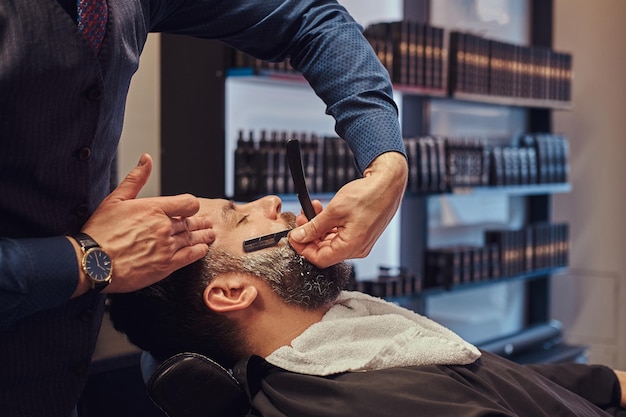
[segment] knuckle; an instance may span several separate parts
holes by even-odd
[[[313,218],[309,223],[309,229],[314,235],[318,235],[322,233],[321,227],[318,220],[315,219],[317,218]]]
[[[185,217],[179,220],[181,222],[183,226],[183,230],[188,232],[193,229],[190,223],[191,223],[189,218]]]
[[[199,209],[200,204],[198,198],[191,194],[187,193],[182,195],[183,203],[185,205],[189,207]]]
[[[185,242],[185,246],[192,246],[196,243],[197,243],[194,238],[194,234],[190,232],[185,232],[184,235]]]

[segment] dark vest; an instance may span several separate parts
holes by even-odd
[[[75,23],[56,0],[1,0],[0,5],[0,236],[17,238],[59,236],[78,231],[86,220],[110,190],[110,169],[121,133],[126,97],[131,77],[138,67],[139,57],[147,36],[147,11],[143,0],[109,0],[109,26],[99,57],[95,56],[78,31]],[[103,295],[88,295],[70,301],[59,307],[26,317],[0,333],[0,416],[68,417],[85,383],[103,312]]]

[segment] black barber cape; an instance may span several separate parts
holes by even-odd
[[[247,416],[282,417],[484,417],[490,416],[563,417],[626,416],[626,412],[619,407],[621,391],[615,374],[607,367],[596,365],[568,364],[523,366],[487,352],[482,352],[482,357],[473,364],[462,366],[418,366],[362,372],[349,372],[323,377],[292,373],[273,366],[257,356],[235,366],[234,375],[244,385],[253,408]]]

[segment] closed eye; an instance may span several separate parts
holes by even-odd
[[[237,222],[237,226],[246,221],[247,221],[249,215],[247,214],[246,214]]]
[[[242,223],[246,219],[248,215],[243,215],[243,217],[239,218],[239,214],[235,205],[233,201],[231,200],[224,205],[222,209],[222,217],[225,224],[230,225],[235,227]]]

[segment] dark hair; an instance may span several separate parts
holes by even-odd
[[[207,257],[173,273],[162,281],[135,292],[109,295],[109,309],[111,320],[115,329],[127,335],[129,341],[145,351],[150,352],[158,361],[182,352],[197,352],[209,357],[226,367],[231,367],[243,355],[244,339],[232,321],[206,307],[203,300],[203,292],[214,276],[208,271]]]
[[[226,367],[232,367],[236,361],[249,354],[250,350],[244,333],[236,323],[213,311],[204,304],[203,295],[205,289],[216,276],[231,273],[241,273],[264,282],[287,304],[309,309],[317,309],[331,304],[348,282],[350,270],[347,264],[340,263],[325,269],[318,268],[299,255],[288,245],[281,245],[272,250],[238,257],[212,246],[203,259],[175,272],[165,279],[144,289],[131,293],[110,295],[110,315],[114,326],[117,330],[126,334],[130,342],[161,360],[181,352],[196,352],[206,355]]]

